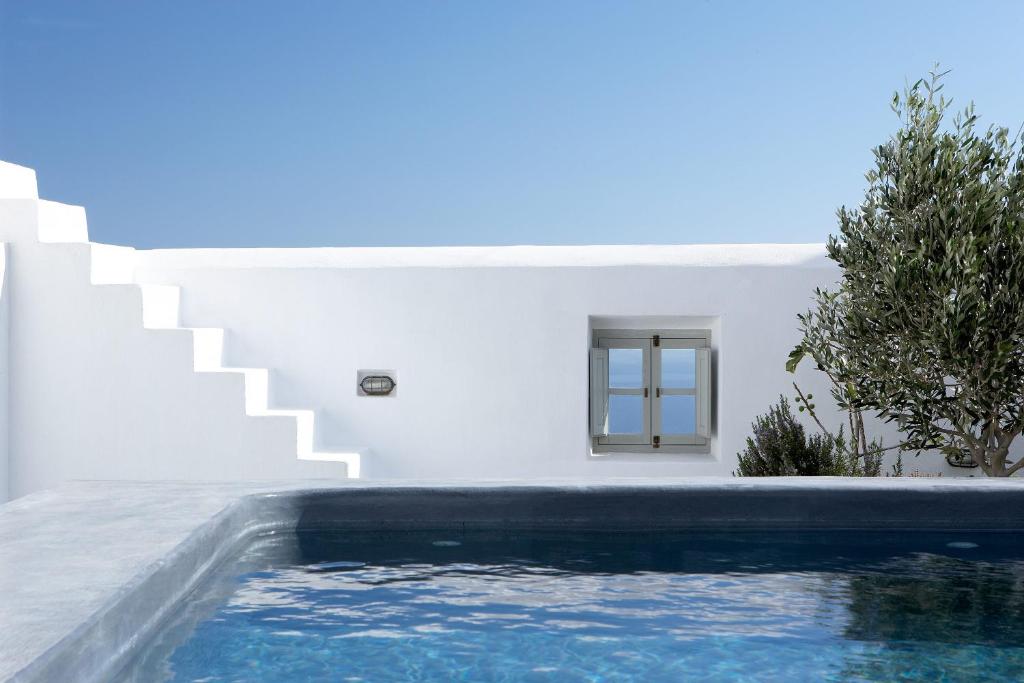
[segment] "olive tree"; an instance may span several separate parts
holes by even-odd
[[[1019,138],[1000,126],[981,129],[972,104],[949,119],[950,103],[941,93],[943,74],[934,73],[893,96],[892,107],[902,121],[898,132],[874,151],[875,167],[865,175],[870,185],[859,208],[838,210],[839,234],[828,239],[827,253],[842,269],[837,289],[817,291],[816,308],[800,319],[805,337],[790,356],[791,367],[808,355],[831,377],[838,404],[856,413],[865,409],[899,425],[906,450],[963,447],[988,476],[1008,476],[1024,467],[1024,458],[1012,464],[1008,459],[1011,444],[1024,428],[1024,159]]]

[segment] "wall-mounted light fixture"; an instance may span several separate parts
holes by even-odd
[[[357,393],[361,396],[394,396],[397,387],[396,374],[393,370],[360,370],[357,374]]]

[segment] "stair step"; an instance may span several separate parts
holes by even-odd
[[[107,326],[116,329],[137,329],[142,327],[143,317],[143,305],[141,289],[137,286],[121,284],[93,285],[90,289],[91,295],[97,299],[97,305],[102,306],[107,313],[106,321]]]
[[[220,367],[198,370],[196,372],[234,374],[241,376],[243,380],[245,408],[246,415],[259,416],[266,414],[269,392],[269,369],[262,368]]]
[[[35,170],[7,162],[0,161],[0,198],[7,199],[38,199],[38,191]]]
[[[190,330],[193,336],[195,355],[194,370],[199,371],[213,370],[222,367],[223,349],[225,330],[221,328],[183,328]]]
[[[315,416],[313,410],[303,409],[272,409],[267,408],[255,414],[258,416],[286,416],[294,418],[297,426],[296,441],[296,454],[301,458],[303,452],[312,452],[315,435]]]
[[[143,326],[148,329],[170,329],[179,328],[180,287],[171,285],[140,285],[142,296],[142,308]]]
[[[328,462],[340,462],[346,465],[347,478],[352,479],[357,479],[361,478],[361,462],[364,450],[360,449],[354,449],[354,450],[342,452],[314,452],[303,455],[298,455],[300,460]]]
[[[64,204],[47,200],[40,200],[38,204],[38,215],[37,236],[39,241],[43,243],[83,243],[88,242],[88,234],[86,214],[84,207]]]
[[[135,248],[97,243],[88,243],[90,256],[90,279],[93,284],[134,284],[135,256]]]

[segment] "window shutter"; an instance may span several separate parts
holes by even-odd
[[[590,352],[590,432],[592,436],[598,437],[607,435],[608,398],[608,350],[603,348],[592,348]]]
[[[711,381],[710,377],[711,361],[711,348],[700,348],[696,350],[697,370],[697,387],[698,391],[697,402],[697,434],[705,439],[711,439]]]

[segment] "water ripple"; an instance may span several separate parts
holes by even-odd
[[[968,550],[964,540],[946,535],[817,537],[688,535],[643,537],[464,535],[444,546],[415,534],[275,538],[254,546],[219,571],[124,676],[124,681],[587,681],[728,681],[1022,680],[1024,669],[1024,553],[1012,537],[992,536]]]

